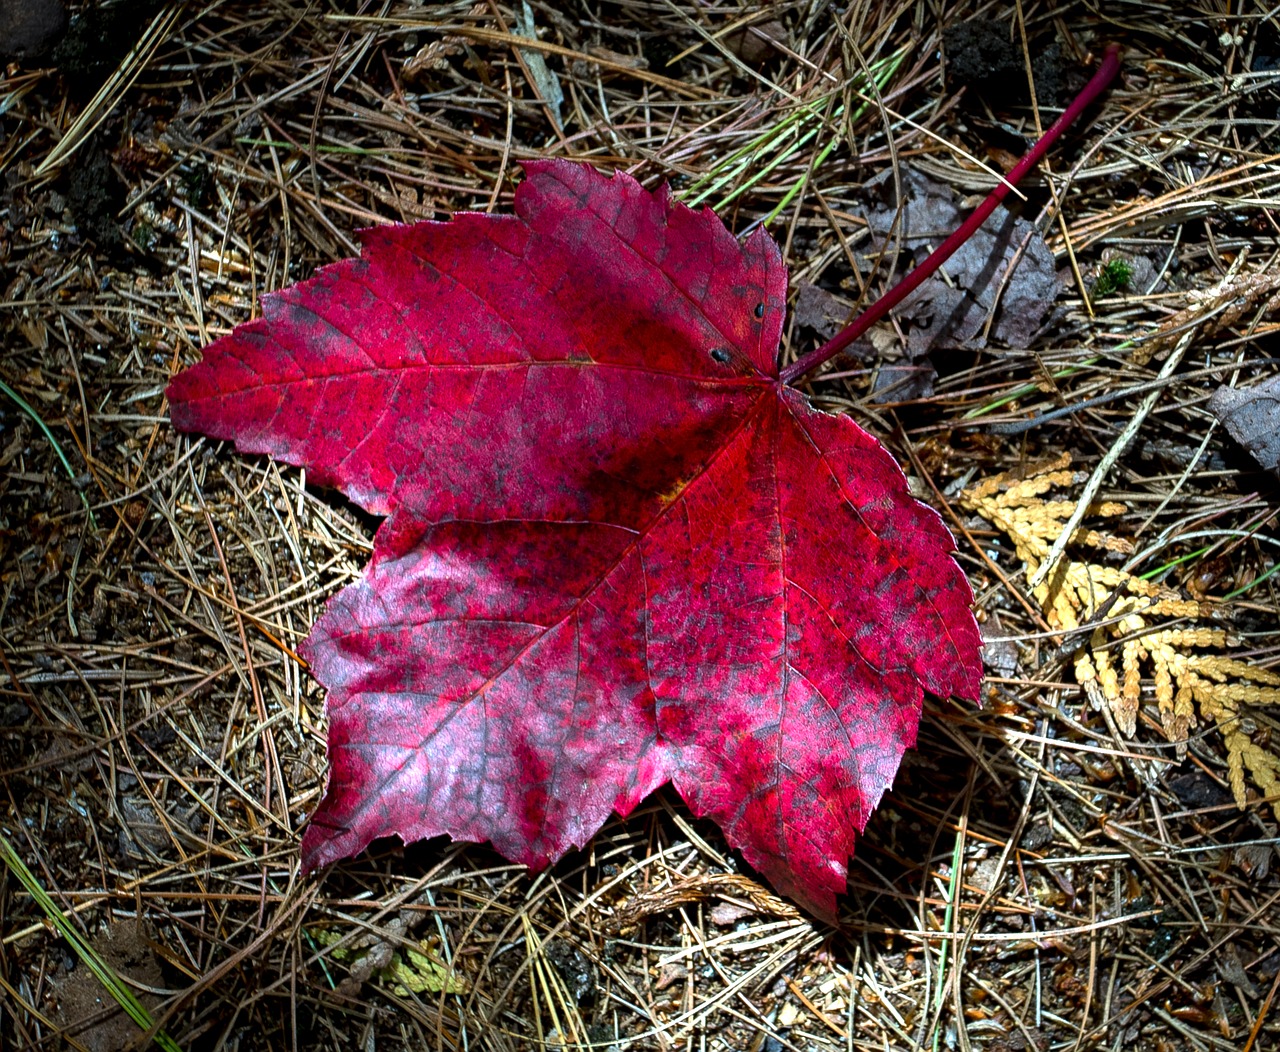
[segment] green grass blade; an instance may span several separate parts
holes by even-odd
[[[772,171],[791,158],[820,133],[825,122],[822,112],[830,95],[804,104],[728,156],[689,185],[679,196],[689,207],[696,207],[733,182],[738,184],[714,205],[715,211],[721,211],[741,195],[754,188]],[[881,93],[901,66],[908,52],[904,50],[879,60],[871,67],[872,78]],[[763,222],[772,221],[794,198],[803,183],[799,181],[787,191],[782,201]],[[840,136],[836,134],[822,150],[810,171],[821,165],[840,142]],[[769,158],[762,167],[743,180],[744,175],[753,164],[765,157]],[[851,120],[857,121],[870,107],[864,102],[853,113]],[[844,108],[841,104],[832,115],[831,122],[843,119]],[[859,77],[858,89],[865,85]]]
[[[74,484],[76,475],[63,450],[48,426],[32,406],[4,381],[0,379],[0,391],[7,395],[18,407],[32,419],[42,432],[56,453],[68,476]],[[97,528],[96,518],[82,490],[79,494],[93,528]]]
[[[146,1032],[154,1026],[153,1018],[145,1007],[112,969],[83,937],[37,880],[4,835],[0,832],[0,858],[32,897],[79,958],[136,1024]],[[161,1030],[154,1037],[154,1043],[167,1052],[182,1052],[181,1047]]]

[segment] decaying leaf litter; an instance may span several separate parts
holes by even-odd
[[[178,1044],[461,1047],[598,1042],[643,1047],[1236,1047],[1269,1045],[1274,818],[1265,802],[1236,809],[1222,735],[1197,727],[1181,761],[1162,733],[1155,684],[1144,682],[1132,739],[1081,695],[1070,640],[1043,618],[1011,539],[959,507],[959,493],[1002,471],[1026,477],[1067,448],[1087,475],[1155,390],[1160,395],[1098,495],[1128,510],[1093,527],[1147,555],[1130,570],[1197,602],[1238,593],[1218,610],[1235,659],[1266,670],[1274,621],[1274,482],[1217,426],[1204,402],[1223,383],[1241,388],[1270,377],[1267,298],[1213,297],[1226,283],[1265,274],[1271,262],[1275,33],[1257,16],[1175,24],[1153,5],[1120,31],[1080,9],[1024,12],[1031,55],[1057,41],[1068,86],[1107,39],[1127,46],[1125,81],[1051,163],[1053,188],[1031,186],[1024,211],[1052,251],[1062,292],[1026,343],[929,350],[934,394],[886,402],[878,372],[908,360],[912,318],[873,334],[870,352],[841,360],[811,390],[824,409],[847,409],[888,443],[924,496],[947,514],[1003,664],[982,713],[940,702],[854,861],[841,935],[811,923],[737,867],[716,835],[661,795],[555,870],[533,879],[477,848],[385,846],[314,883],[296,878],[297,831],[317,800],[323,766],[319,697],[291,653],[322,604],[364,561],[372,525],[292,472],[173,437],[159,395],[169,374],[211,337],[250,315],[259,296],[351,251],[355,227],[509,204],[516,159],[541,153],[581,156],[681,188],[712,172],[727,223],[740,232],[771,213],[793,277],[856,305],[908,264],[902,244],[872,248],[866,226],[885,193],[864,183],[924,176],[970,196],[1032,135],[1033,114],[945,74],[932,11],[862,5],[842,13],[786,6],[759,13],[762,34],[739,33],[754,12],[660,5],[530,11],[541,41],[512,42],[525,15],[503,7],[395,8],[363,22],[225,5],[201,11],[150,9],[127,46],[159,33],[154,52],[115,56],[105,120],[50,182],[34,172],[96,91],[28,61],[5,77],[5,382],[49,431],[5,395],[3,575],[5,834],[64,913],[90,937],[125,921],[140,926],[162,965],[162,998],[153,1017]],[[68,1023],[57,995],[73,957],[12,878],[5,888],[5,1024],[31,1045]],[[558,132],[524,57],[536,48],[564,91]],[[1130,287],[1084,298],[1115,258],[1131,266]],[[1266,750],[1272,715],[1249,707],[1238,730]],[[987,9],[1020,46],[1014,7]],[[92,195],[74,173],[103,171],[107,194]],[[818,338],[796,325],[785,336],[800,354]],[[865,63],[877,90],[840,84]],[[419,976],[412,985],[383,974],[397,962]],[[971,8],[944,9],[944,26],[968,21]],[[89,1047],[94,1019],[70,1036]]]

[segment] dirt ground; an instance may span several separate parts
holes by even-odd
[[[1209,403],[1219,387],[1246,389],[1276,376],[1276,257],[1280,244],[1280,24],[1266,5],[812,0],[753,6],[702,0],[421,3],[409,0],[76,4],[0,0],[0,82],[0,825],[0,1043],[14,1048],[142,1048],[146,1026],[163,1048],[840,1050],[1263,1049],[1280,1047],[1280,869],[1277,865],[1277,478],[1268,398]],[[299,874],[299,836],[325,784],[324,696],[294,652],[330,596],[360,575],[378,522],[294,469],[170,427],[164,387],[212,339],[261,312],[262,297],[356,251],[360,227],[509,209],[523,158],[571,156],[713,206],[735,233],[766,223],[792,273],[786,359],[815,348],[950,230],[1089,77],[1108,42],[1125,48],[1121,79],[1050,155],[966,261],[807,385],[816,406],[849,414],[883,441],[953,530],[987,641],[984,707],[931,698],[916,749],[860,841],[836,928],[816,922],[776,895],[668,790],[545,873],[531,874],[478,845],[386,842],[314,876]],[[1028,583],[1075,509],[1088,515],[1045,587]],[[143,1026],[125,1018],[109,988],[132,991]],[[1059,472],[1034,493],[1018,482],[1049,465]]]

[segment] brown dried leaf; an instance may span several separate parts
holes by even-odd
[[[988,317],[995,311],[989,336],[1010,346],[1025,346],[1041,325],[1060,289],[1054,257],[1035,225],[1000,207],[970,240],[944,264],[946,280],[940,275],[929,279],[896,310],[898,319],[912,322],[908,334],[908,356],[915,360],[935,348],[979,348],[986,345]],[[905,252],[924,258],[968,213],[951,189],[918,171],[905,172],[904,199],[900,217],[896,201],[870,213],[867,218],[876,241],[866,260],[873,265],[898,219],[896,233]]]
[[[799,326],[811,328],[823,339],[829,339],[842,329],[849,318],[853,305],[819,286],[802,281],[797,283],[793,318]]]
[[[749,906],[753,912],[786,919],[799,919],[800,913],[792,905],[768,892],[763,886],[745,876],[737,874],[714,874],[689,878],[666,887],[640,893],[634,896],[605,921],[605,929],[613,934],[623,933],[636,927],[645,918],[651,915],[670,911],[682,905],[704,902],[712,898],[727,898],[739,905]]]
[[[1280,467],[1280,375],[1248,388],[1218,387],[1206,405],[1235,439],[1265,468],[1273,471]]]

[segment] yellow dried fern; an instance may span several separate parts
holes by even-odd
[[[1234,642],[1223,628],[1193,622],[1212,620],[1216,611],[1213,603],[1191,600],[1121,569],[1068,555],[1033,593],[1051,628],[1082,637],[1073,655],[1075,677],[1088,696],[1110,711],[1120,732],[1134,735],[1145,681],[1150,683],[1164,736],[1183,747],[1198,720],[1215,722],[1227,747],[1229,780],[1238,806],[1245,807],[1247,778],[1267,797],[1280,792],[1280,756],[1251,738],[1252,724],[1243,711],[1247,705],[1280,705],[1280,675],[1223,655]],[[1041,564],[1075,508],[1075,501],[1049,499],[1047,495],[1083,481],[1084,476],[1071,470],[1067,454],[1033,474],[1021,478],[1002,474],[981,481],[960,494],[960,506],[980,515],[1009,537],[1030,578]],[[1129,541],[1083,527],[1070,540],[1077,549],[1132,553]],[[1100,502],[1088,510],[1096,518],[1116,517],[1126,510],[1120,503]],[[1280,818],[1280,800],[1274,800],[1273,809]]]

